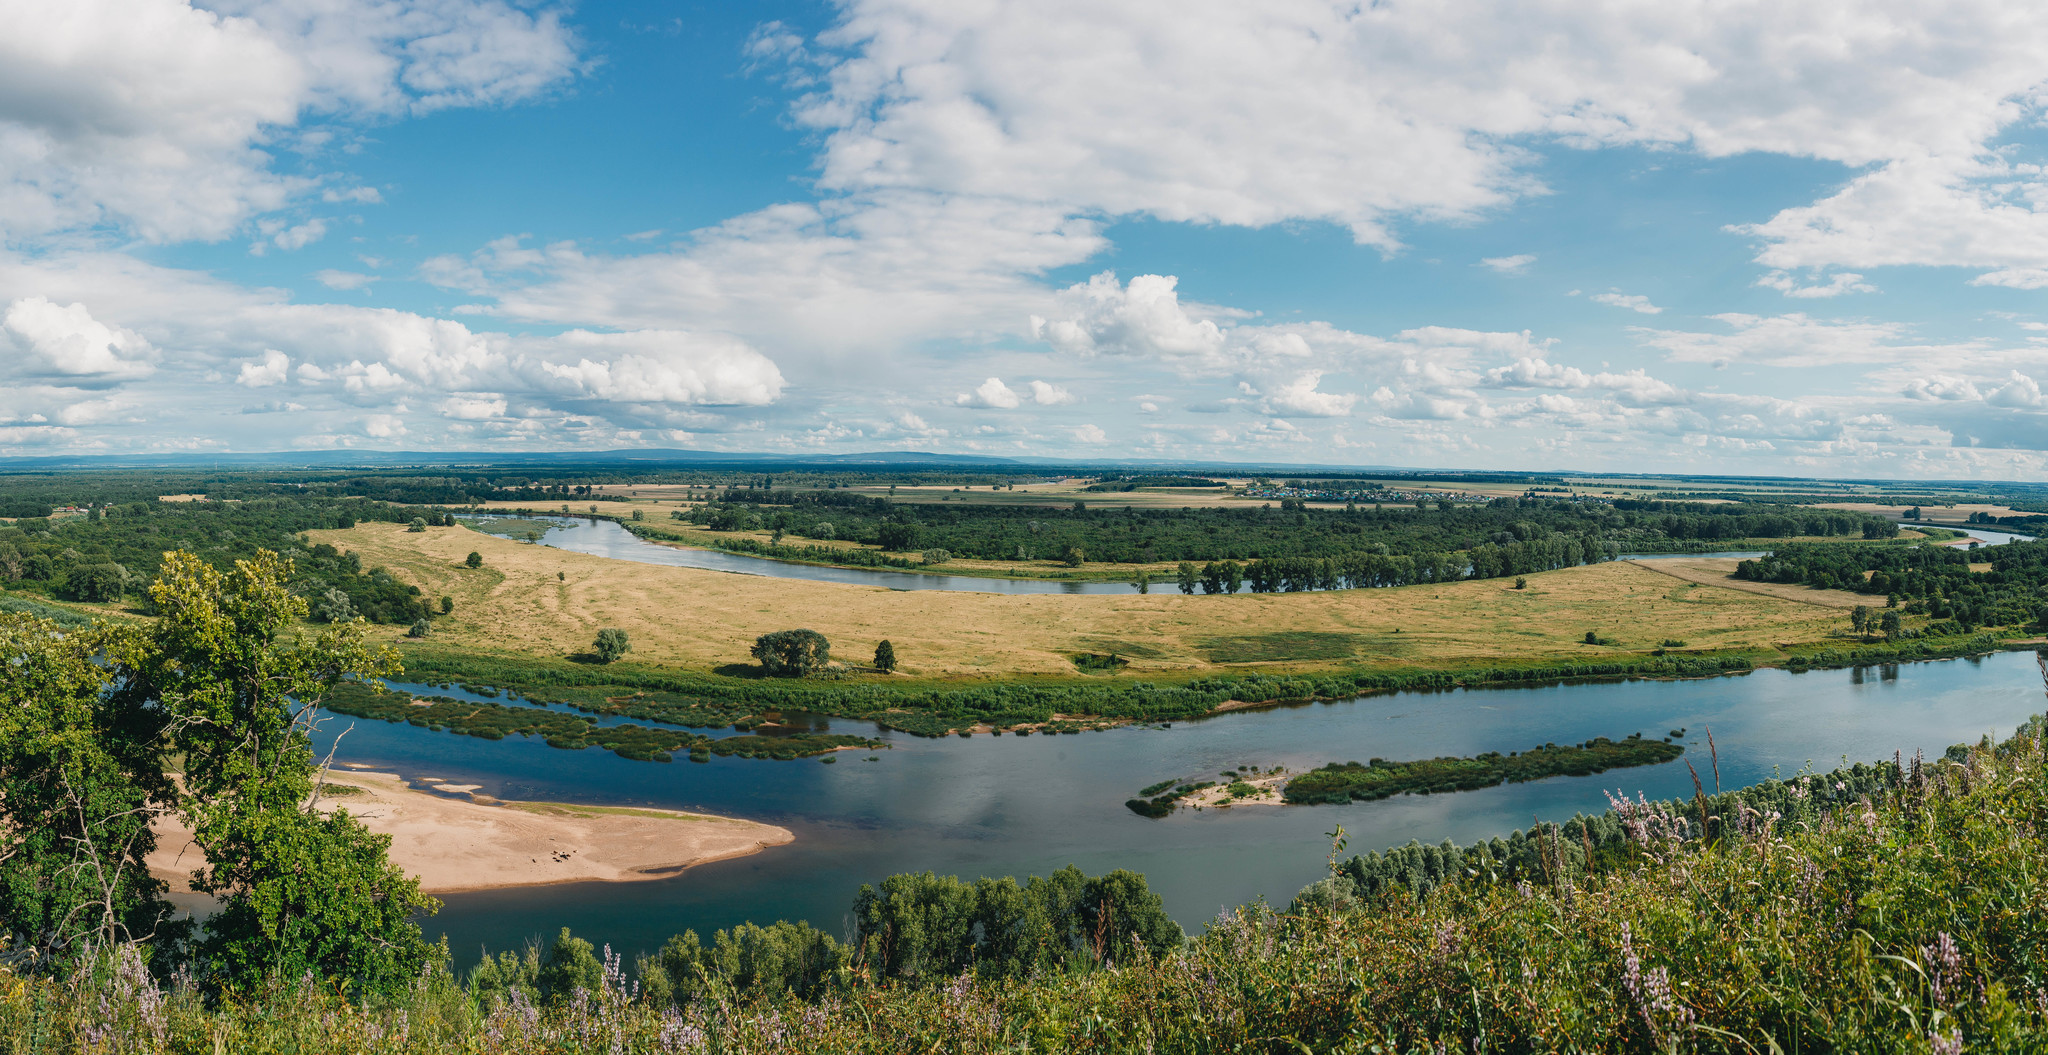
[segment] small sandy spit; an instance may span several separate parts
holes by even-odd
[[[788,829],[744,820],[663,810],[502,801],[466,795],[475,785],[440,785],[443,796],[411,788],[394,773],[329,771],[328,784],[354,790],[323,796],[320,809],[345,808],[371,831],[392,836],[391,861],[420,878],[425,892],[443,893],[527,885],[590,881],[631,881],[667,878],[697,864],[752,854],[794,840]],[[190,833],[174,821],[157,825],[158,849],[148,857],[151,871],[180,891],[203,858],[190,841]]]

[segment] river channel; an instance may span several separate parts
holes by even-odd
[[[639,563],[693,568],[772,577],[873,586],[903,591],[932,590],[1010,594],[1134,594],[1139,591],[1133,583],[994,578],[909,571],[861,569],[802,564],[702,548],[665,545],[644,540],[612,520],[565,517],[531,517],[551,524],[540,543],[569,551]],[[1722,552],[1624,553],[1616,559],[1643,560],[1698,556],[1750,559],[1766,555],[1764,551]],[[1971,530],[1974,537],[1991,546],[2027,537],[2009,533]],[[1165,592],[1175,588],[1171,581],[1153,582],[1152,589]]]
[[[478,785],[495,797],[703,810],[776,823],[795,831],[795,843],[646,883],[557,885],[451,895],[427,932],[448,935],[460,965],[562,926],[631,956],[688,927],[703,933],[745,920],[803,919],[838,933],[856,887],[898,872],[927,870],[966,877],[1042,874],[1071,863],[1092,874],[1120,867],[1142,872],[1182,924],[1194,929],[1221,909],[1261,898],[1281,905],[1323,868],[1328,832],[1341,823],[1354,851],[1449,838],[1460,843],[1607,807],[1603,788],[1671,798],[1692,793],[1683,762],[1462,793],[1318,807],[1241,806],[1142,819],[1121,805],[1142,786],[1171,777],[1212,778],[1225,767],[1284,765],[1294,771],[1331,761],[1461,755],[1685,728],[1689,759],[1712,781],[1704,731],[1713,728],[1724,788],[1833,765],[2005,734],[2044,706],[2033,653],[2002,653],[1979,659],[1804,673],[1764,670],[1737,677],[1385,695],[1079,735],[924,739],[836,719],[831,730],[879,736],[893,749],[836,755],[834,764],[714,758],[709,764],[632,762],[596,749],[572,752],[518,739],[491,741],[372,721],[354,721],[340,758],[418,776]]]

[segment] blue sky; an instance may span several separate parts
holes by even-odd
[[[866,0],[805,4],[561,4],[507,0],[87,0],[59,6],[0,1],[19,30],[0,46],[0,350],[0,453],[669,447],[790,452],[910,449],[1008,455],[1811,475],[2040,479],[2046,472],[2048,181],[2040,168],[2048,15],[2028,4],[1967,0],[1933,18],[1911,3],[1740,9],[1705,3],[1314,3]]]

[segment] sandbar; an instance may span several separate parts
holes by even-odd
[[[321,799],[320,809],[345,808],[373,832],[391,835],[390,860],[406,872],[418,876],[426,893],[443,893],[570,882],[651,880],[671,877],[695,865],[752,854],[794,840],[789,829],[745,820],[664,810],[448,797],[410,789],[399,776],[385,772],[328,772],[328,783],[357,790]],[[151,872],[183,891],[191,871],[205,862],[186,829],[173,820],[157,824],[158,848],[149,857]]]

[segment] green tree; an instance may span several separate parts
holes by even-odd
[[[1879,627],[1886,640],[1892,640],[1898,635],[1901,629],[1901,620],[1900,613],[1895,609],[1886,609],[1880,614]]]
[[[1069,545],[1064,549],[1061,560],[1069,567],[1079,568],[1086,561],[1086,555],[1084,549],[1077,545]]]
[[[162,897],[166,885],[151,876],[144,860],[156,844],[149,821],[175,812],[176,792],[164,771],[162,711],[129,693],[116,693],[116,672],[101,660],[110,651],[132,647],[133,631],[99,624],[66,632],[53,623],[18,614],[0,617],[0,753],[0,936],[12,932],[30,946],[67,958],[88,943],[103,946],[153,938],[173,946],[180,929],[171,923],[173,908]]]
[[[293,565],[273,552],[260,551],[223,573],[185,551],[169,554],[150,593],[160,618],[134,638],[107,652],[125,700],[153,701],[167,716],[170,748],[183,758],[182,813],[208,863],[193,874],[193,888],[218,900],[197,950],[205,973],[222,984],[243,989],[307,974],[377,992],[399,987],[416,977],[433,952],[411,917],[440,906],[387,860],[390,837],[369,833],[344,808],[322,813],[310,733],[326,691],[341,680],[386,677],[399,672],[394,652],[367,647],[364,623],[333,624],[313,634],[298,631],[307,603],[289,590]]]
[[[352,601],[348,594],[339,588],[330,588],[323,593],[319,602],[313,606],[311,614],[321,621],[331,623],[346,623],[357,619],[357,614]]]
[[[428,637],[431,633],[431,624],[427,618],[419,618],[408,628],[407,637],[416,639]]]
[[[65,575],[63,591],[71,599],[90,602],[107,602],[119,600],[126,591],[130,576],[126,568],[121,563],[99,562],[79,565],[71,568]]]
[[[1856,605],[1849,616],[1853,631],[1860,636],[1866,635],[1871,623],[1872,609],[1864,605]]]
[[[590,942],[573,936],[565,926],[548,948],[536,979],[537,986],[544,1001],[554,1005],[567,1004],[578,989],[588,994],[597,992],[603,984],[604,970]]]
[[[877,645],[874,653],[873,666],[884,673],[892,673],[896,666],[896,656],[891,642],[885,639]]]
[[[454,608],[454,603],[452,597],[443,594],[439,601],[439,606],[440,614],[445,615],[451,614]]]
[[[597,633],[592,649],[601,662],[608,664],[617,660],[630,650],[627,632],[614,628],[603,628]]]
[[[1181,593],[1185,595],[1193,595],[1200,580],[1195,565],[1188,561],[1182,561],[1177,564],[1176,573],[1177,582]]]
[[[823,635],[808,629],[794,629],[768,633],[758,637],[750,652],[772,676],[805,676],[823,670],[829,662],[830,644]]]
[[[1234,594],[1242,588],[1244,580],[1244,569],[1236,560],[1225,560],[1221,566],[1223,576],[1224,594]]]
[[[921,563],[927,566],[941,564],[951,560],[953,555],[947,550],[939,548],[925,550],[920,554]]]
[[[465,559],[465,566],[471,569],[476,569],[481,567],[483,563],[483,557],[479,552],[471,551]]]
[[[408,527],[408,531],[414,533],[422,533],[426,531],[428,526],[425,519],[419,517],[415,517],[410,520]]]

